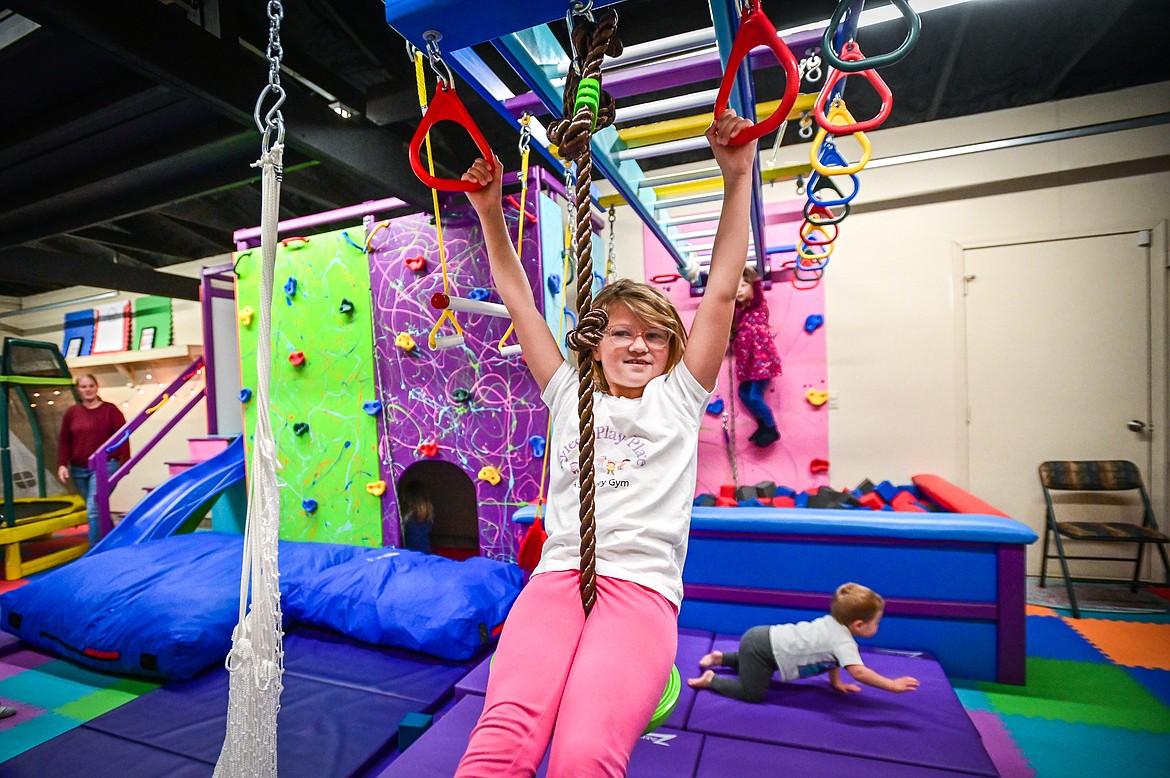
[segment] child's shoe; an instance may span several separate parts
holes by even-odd
[[[780,439],[780,432],[774,427],[761,427],[753,437],[752,442],[758,447],[765,448],[770,446]]]

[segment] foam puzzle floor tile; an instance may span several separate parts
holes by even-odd
[[[1025,612],[1027,616],[1035,616],[1060,617],[1059,613],[1051,608],[1044,606],[1030,604],[1026,604]]]
[[[1068,624],[1115,663],[1131,667],[1144,667],[1153,669],[1170,670],[1170,624],[1138,622],[1121,622],[1114,620],[1088,619],[1068,619]]]
[[[1021,749],[998,715],[992,712],[976,710],[969,713],[1001,778],[1035,778],[1036,772],[1029,763]]]
[[[1109,659],[1100,652],[1062,619],[1058,619],[1030,615],[1027,619],[1026,632],[1026,646],[1027,656],[1090,662],[1108,663]]]
[[[1127,673],[1139,681],[1145,688],[1165,705],[1170,707],[1170,671],[1141,668],[1125,668]]]
[[[1056,776],[1067,778],[1165,778],[1170,772],[1170,735],[1100,726],[1062,722],[1024,716],[1002,715],[1003,723],[1026,754],[1039,777]]]
[[[1035,658],[1027,661],[1027,683],[1024,687],[990,683],[976,683],[974,688],[986,692],[995,710],[1001,714],[1033,717],[1159,733],[1170,733],[1170,709],[1122,668],[1114,665]]]

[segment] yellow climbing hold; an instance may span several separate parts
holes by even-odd
[[[255,312],[251,306],[246,306],[239,310],[238,315],[239,320],[243,326],[250,327]]]
[[[416,348],[416,343],[413,337],[408,333],[403,332],[397,335],[394,342],[397,347],[410,352]]]
[[[375,496],[381,496],[384,494],[386,487],[386,483],[382,480],[367,483],[366,488],[367,492]]]
[[[494,466],[483,466],[478,473],[479,480],[485,481],[494,486],[498,484],[501,480],[501,474]]]
[[[822,406],[829,400],[829,392],[826,390],[809,389],[806,394],[806,398],[809,403],[814,406]]]

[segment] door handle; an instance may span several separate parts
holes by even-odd
[[[1144,422],[1137,419],[1131,419],[1126,425],[1129,430],[1140,433],[1152,429]]]

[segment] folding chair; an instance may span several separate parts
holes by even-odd
[[[1144,551],[1147,544],[1154,544],[1159,552],[1168,582],[1170,582],[1170,565],[1165,547],[1170,538],[1160,531],[1155,520],[1150,500],[1137,466],[1132,462],[1121,460],[1097,461],[1045,461],[1039,467],[1039,474],[1047,508],[1040,586],[1045,587],[1048,559],[1059,558],[1074,618],[1080,618],[1073,582],[1101,579],[1071,577],[1067,560],[1105,560],[1134,562],[1131,591],[1137,591]],[[1140,495],[1143,512],[1141,524],[1126,522],[1057,521],[1051,491],[1091,492],[1136,490]],[[1138,546],[1135,558],[1110,556],[1069,556],[1064,551],[1064,541],[1084,541],[1100,543],[1128,543]],[[1049,554],[1050,537],[1055,540],[1056,555]]]

